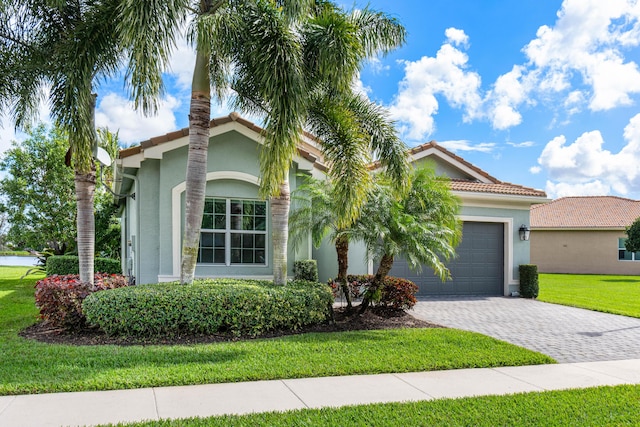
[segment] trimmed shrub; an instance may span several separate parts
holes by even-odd
[[[538,276],[537,265],[531,264],[525,264],[519,265],[520,285],[520,295],[525,298],[537,298],[539,291],[539,281]]]
[[[79,261],[78,256],[66,255],[49,257],[46,266],[46,272],[47,276],[58,275],[79,274]],[[120,260],[96,257],[94,261],[94,269],[96,273],[117,274],[121,274],[122,272]]]
[[[411,309],[417,302],[415,295],[418,291],[418,286],[406,279],[387,276],[384,280],[384,285],[381,291],[381,296],[380,300],[374,303],[374,305],[404,310]],[[370,286],[374,278],[374,275],[348,275],[347,279],[352,298],[355,299],[362,297]],[[340,290],[340,286],[337,282],[330,280],[329,284],[333,291],[336,297]]]
[[[312,282],[318,282],[318,273],[317,264],[316,260],[310,260],[303,260],[295,261],[293,271],[295,276],[295,280],[304,280]]]
[[[182,285],[176,282],[146,285],[117,289],[92,294],[84,301],[83,310],[90,325],[97,326],[109,335],[134,336],[151,336],[193,334],[229,334],[235,336],[257,336],[273,330],[296,330],[304,326],[322,322],[329,318],[329,307],[333,300],[330,289],[326,285],[301,281],[293,281],[284,286],[277,286],[268,281],[225,279],[195,280],[191,285]]]
[[[84,326],[85,318],[82,312],[82,302],[88,295],[97,291],[127,286],[127,279],[120,275],[111,275],[97,273],[94,278],[94,286],[91,290],[88,284],[80,282],[78,275],[54,275],[38,281],[35,286],[35,297],[36,305],[40,311],[40,318],[56,326],[71,329]]]

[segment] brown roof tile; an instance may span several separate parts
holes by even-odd
[[[451,189],[455,191],[485,193],[524,196],[539,197],[546,198],[546,194],[544,191],[518,185],[499,181],[496,183],[484,183],[476,181],[472,181],[459,179],[451,179]]]
[[[532,228],[576,228],[580,229],[589,228],[624,228],[630,226],[636,218],[640,217],[640,201],[612,196],[586,196],[582,197],[568,197],[557,199],[547,204],[531,206],[530,224]]]

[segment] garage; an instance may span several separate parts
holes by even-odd
[[[443,283],[433,274],[433,270],[425,266],[419,275],[409,269],[405,260],[401,258],[395,260],[389,276],[408,278],[419,286],[418,296],[476,295],[504,295],[504,223],[474,222],[463,222],[463,238],[456,250],[458,257],[448,263],[453,280]]]

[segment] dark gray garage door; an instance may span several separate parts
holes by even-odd
[[[395,260],[390,275],[409,279],[419,286],[418,296],[447,295],[503,295],[504,279],[504,223],[464,222],[463,227],[463,239],[456,251],[459,257],[447,264],[451,272],[453,280],[443,283],[433,274],[433,270],[425,266],[419,275],[409,269],[405,260],[401,258]]]

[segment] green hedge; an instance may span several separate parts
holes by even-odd
[[[520,284],[520,295],[525,298],[537,298],[539,291],[539,280],[538,276],[537,265],[531,264],[524,264],[519,266]]]
[[[60,275],[79,274],[79,261],[78,256],[64,255],[60,256],[51,256],[47,258],[46,271],[47,276],[51,276],[55,274]],[[96,273],[117,274],[122,274],[121,264],[120,260],[96,257],[94,261],[94,270]]]
[[[136,336],[150,336],[192,334],[215,334],[224,333],[238,336],[242,335],[257,336],[272,330],[296,330],[306,325],[315,324],[327,320],[333,300],[330,288],[323,284],[300,281],[291,282],[284,286],[275,286],[272,282],[228,279],[208,279],[195,281],[190,285],[181,285],[177,283],[167,283],[135,286],[95,293],[84,299],[83,310],[89,324],[97,326],[109,335]]]
[[[318,282],[318,273],[317,264],[316,260],[308,259],[310,260],[299,260],[294,262],[294,266],[293,271],[295,276],[295,280],[302,280],[314,282]]]

